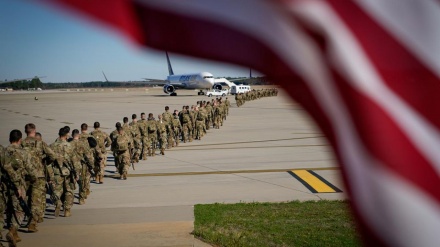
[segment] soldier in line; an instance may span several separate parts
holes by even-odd
[[[167,131],[167,139],[168,137],[167,144],[167,148],[171,148],[174,147],[174,141],[173,128],[174,130],[173,123],[173,116],[169,111],[169,107],[167,106],[165,106],[165,111],[166,112],[162,113],[163,121],[167,122],[166,123]]]
[[[142,149],[142,160],[147,160],[147,155],[150,149],[150,143],[148,137],[147,122],[145,113],[141,113],[141,119],[142,120],[138,121],[139,132],[141,133]]]
[[[48,161],[52,162],[58,158],[52,149],[44,142],[35,138],[36,132],[36,127],[33,123],[29,123],[25,125],[25,132],[27,136],[22,142],[21,145],[26,152],[30,155],[31,159],[31,163],[33,167],[34,172],[36,173],[37,179],[29,188],[30,203],[30,207],[32,212],[32,218],[29,224],[28,229],[29,232],[34,232],[38,231],[37,227],[37,223],[43,222],[44,214],[44,203],[46,199],[46,168],[43,162],[43,156],[45,156]]]
[[[130,165],[130,160],[129,149],[131,148],[130,143],[130,141],[128,137],[124,132],[124,130],[122,126],[118,126],[117,128],[118,134],[115,139],[114,142],[115,152],[116,156],[115,157],[115,161],[117,158],[119,167],[118,166],[118,171],[120,175],[120,179],[122,179],[126,180],[127,178],[128,169]]]
[[[187,109],[185,108],[181,113],[182,132],[182,139],[184,143],[185,143],[190,140],[191,119],[189,113]]]
[[[5,195],[6,190],[5,192],[6,187],[4,184],[0,183],[0,194],[1,192],[0,201],[0,229],[4,229],[5,225],[5,218],[4,218],[6,207],[6,203],[7,203],[4,195]],[[5,149],[1,144],[0,146],[0,167],[2,167],[2,165]],[[3,237],[0,230],[0,240],[4,239],[3,238]],[[4,246],[0,241],[0,247],[4,247]]]
[[[173,131],[175,144],[176,148],[179,144],[180,140],[180,134],[182,131],[182,127],[179,118],[179,113],[176,109],[173,114]]]
[[[107,152],[106,148],[110,147],[112,142],[108,134],[101,130],[100,129],[100,123],[95,121],[94,126],[94,130],[90,134],[95,138],[97,142],[96,151],[97,157],[94,169],[95,173],[96,184],[97,183],[102,184],[104,181],[104,176],[105,168],[107,160]]]
[[[92,164],[88,161],[87,153],[86,151],[88,147],[86,146],[87,144],[79,140],[79,130],[75,128],[72,132],[72,141],[70,142],[73,150],[73,155],[75,156],[75,160],[79,163],[79,170],[76,171],[79,176],[78,184],[79,186],[78,196],[79,198],[79,205],[85,204],[85,199],[87,198],[86,191],[86,184],[87,174],[89,170],[94,168]]]
[[[139,125],[137,121],[137,116],[136,114],[132,114],[132,122],[130,122],[130,130],[132,135],[133,145],[133,152],[132,150],[133,158],[133,162],[137,163],[139,162],[139,158],[142,150],[141,133],[139,129]]]
[[[231,105],[230,100],[229,102],[228,97],[226,97],[225,102],[226,109],[225,107],[226,111],[226,114],[225,119],[226,121],[226,116],[230,115],[229,114],[229,109]]]
[[[148,118],[146,126],[147,126],[148,138],[149,147],[148,154],[150,156],[155,156],[155,154],[157,146],[157,140],[158,142],[157,135],[157,123],[153,115],[153,113],[149,113],[148,116]]]
[[[196,128],[196,135],[195,139],[201,140],[201,139],[205,132],[204,133],[205,118],[206,120],[205,110],[203,109],[198,109],[198,107],[195,108]]]
[[[118,128],[122,126],[120,122],[118,122],[115,124],[115,128],[117,128],[111,133],[110,134],[110,138],[112,142],[111,148],[110,150],[112,151],[113,155],[114,158],[115,156],[115,164],[116,172],[119,172],[119,162],[117,158],[116,145],[116,139],[118,136],[119,135]]]
[[[2,182],[6,187],[7,200],[11,201],[6,206],[11,208],[6,210],[7,214],[7,224],[9,230],[6,237],[9,242],[10,246],[15,246],[22,240],[18,235],[18,229],[25,216],[22,208],[19,203],[19,199],[26,200],[26,185],[25,176],[29,177],[30,181],[37,181],[37,176],[31,164],[31,158],[21,146],[22,138],[22,132],[18,130],[13,130],[10,132],[9,139],[10,145],[5,150],[1,158],[1,165],[3,176]]]
[[[163,120],[163,116],[160,114],[158,115],[157,126],[157,132],[159,144],[160,152],[163,156],[164,155],[164,151],[167,145],[167,122]]]
[[[77,177],[73,177],[73,170],[75,169],[73,165],[75,161],[74,151],[71,145],[67,140],[69,132],[66,128],[61,128],[59,131],[59,136],[58,140],[50,145],[50,146],[56,154],[62,157],[63,162],[55,162],[56,167],[54,167],[54,180],[55,184],[54,188],[57,196],[60,200],[56,204],[55,212],[54,213],[55,217],[58,217],[61,209],[61,205],[63,204],[64,212],[64,217],[71,217],[71,207],[73,206],[74,192],[73,194],[75,183],[78,179]]]
[[[95,147],[91,147],[89,142],[89,138],[95,139],[95,143],[97,143],[95,138],[91,135],[87,133],[88,129],[88,125],[86,123],[82,123],[84,124],[81,124],[81,132],[79,138],[83,143],[86,148],[86,155],[88,159],[91,164],[96,164],[96,159],[99,159],[96,148]],[[88,171],[85,178],[85,187],[86,195],[87,197],[90,193],[90,183],[91,175]],[[70,127],[69,130],[70,132]]]

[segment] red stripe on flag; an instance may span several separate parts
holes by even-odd
[[[329,2],[350,30],[364,50],[385,82],[391,89],[425,117],[439,128],[440,124],[440,114],[438,114],[437,108],[440,104],[440,87],[439,78],[395,38],[357,5],[351,1],[330,0]]]

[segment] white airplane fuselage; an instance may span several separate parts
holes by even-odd
[[[212,74],[208,72],[200,72],[202,73],[185,74],[175,75],[171,75],[167,76],[167,81],[170,83],[167,83],[176,87],[176,88],[189,89],[209,89],[213,87],[214,83],[214,78]]]

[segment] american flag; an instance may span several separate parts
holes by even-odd
[[[366,245],[381,246],[440,246],[440,109],[440,57],[440,1],[434,0],[185,0],[44,0],[47,2],[65,7],[112,26],[141,45],[183,54],[229,62],[254,68],[269,76],[280,85],[311,114],[330,141],[341,165],[345,181]]]

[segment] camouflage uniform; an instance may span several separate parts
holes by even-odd
[[[230,100],[226,98],[225,100],[225,104],[226,108],[225,107],[226,111],[226,116],[229,115],[229,109],[231,105],[230,101],[228,101]]]
[[[173,130],[174,136],[175,146],[179,146],[178,145],[180,141],[180,134],[182,130],[181,124],[178,116],[176,115],[173,119]]]
[[[158,137],[160,144],[160,151],[162,155],[164,155],[164,151],[167,145],[167,122],[159,120],[155,123],[157,124],[157,132],[159,139]]]
[[[133,160],[135,163],[139,162],[139,158],[141,154],[142,149],[141,134],[139,127],[137,122],[132,122],[128,125],[130,125],[130,132],[132,136],[133,144],[133,152],[134,152],[133,156]]]
[[[142,147],[142,152],[141,150],[142,155],[142,159],[145,160],[147,159],[147,153],[150,152],[150,144],[148,132],[147,120],[143,119],[137,122],[137,123],[139,131],[141,135]]]
[[[190,116],[187,110],[184,110],[181,115],[181,120],[180,120],[182,124],[182,139],[184,143],[190,139],[187,139],[191,137],[189,137],[190,131],[191,121]]]
[[[51,162],[58,158],[52,149],[43,141],[38,140],[33,137],[28,137],[22,141],[21,145],[26,152],[28,152],[31,158],[31,163],[33,171],[37,177],[36,181],[29,187],[30,201],[30,206],[32,213],[33,217],[29,225],[29,231],[36,231],[36,225],[37,221],[42,223],[45,211],[46,191],[46,166],[43,162],[43,156],[45,156],[48,161]]]
[[[115,159],[119,160],[118,161],[119,167],[118,171],[122,178],[126,179],[126,178],[130,164],[130,160],[129,149],[131,148],[130,143],[130,139],[129,141],[128,135],[122,134],[123,135],[119,134],[116,136],[115,143],[115,149],[116,155]],[[125,147],[122,150],[121,147]]]
[[[55,187],[54,185],[55,193],[60,200],[60,201],[56,202],[55,216],[58,216],[61,206],[61,202],[63,205],[66,218],[70,214],[70,210],[73,205],[75,183],[72,172],[72,166],[76,162],[74,152],[72,145],[68,142],[64,140],[59,140],[50,145],[56,154],[62,157],[64,161],[62,164],[57,162],[57,167],[54,167],[54,177]],[[63,174],[63,172],[66,168],[71,170],[69,174]],[[65,200],[62,202],[61,201],[61,200]]]
[[[86,182],[87,175],[89,172],[89,167],[92,168],[93,164],[89,163],[87,156],[87,152],[86,151],[88,147],[85,143],[77,139],[73,139],[70,143],[72,147],[73,151],[73,155],[75,156],[75,168],[79,177],[78,183],[79,187],[79,194],[78,192],[79,199],[79,203],[80,205],[84,204],[84,201],[87,197],[86,190],[86,186],[87,180]]]
[[[201,139],[205,132],[205,126],[204,128],[206,116],[205,109],[201,108],[198,112],[195,113],[198,114],[194,117],[196,117],[196,139],[202,140]]]
[[[31,163],[31,156],[21,148],[21,146],[17,144],[11,144],[6,148],[1,161],[2,168],[2,173],[4,172],[9,181],[15,186],[15,189],[20,190],[23,196],[25,197],[26,185],[25,176],[29,178],[30,181],[36,181],[37,177]],[[7,211],[7,219],[9,227],[9,231],[7,235],[7,240],[14,242],[22,240],[18,236],[17,231],[25,216],[19,202],[18,193],[12,186],[7,186],[6,192],[8,195],[8,202],[7,207],[11,207]]]
[[[97,182],[99,183],[103,183],[104,178],[105,168],[107,161],[107,152],[106,148],[110,147],[112,143],[112,141],[107,133],[104,132],[99,129],[97,129],[89,133],[96,139],[97,143],[96,149],[97,157],[94,169]]]
[[[7,202],[6,201],[6,194],[5,196],[6,190],[6,186],[3,182],[1,183],[0,184],[0,225],[0,229],[3,229],[5,225],[5,219],[4,217],[6,209]],[[3,166],[3,159],[5,155],[4,154],[5,150],[3,146],[0,145],[0,165]],[[0,176],[3,176],[3,171],[0,170]],[[0,240],[1,238],[1,233],[0,235]]]
[[[191,126],[190,139],[190,143],[194,138],[195,140],[196,134],[196,116],[195,116],[197,112],[193,109],[191,109],[189,113],[189,114],[191,118]]]
[[[212,116],[213,116],[212,112],[213,108],[212,108],[211,104],[207,104],[205,108],[207,113],[207,116],[205,124],[207,130],[209,130],[211,125],[212,125]]]
[[[166,132],[168,140],[167,141],[167,148],[169,148],[174,147],[174,143],[173,130],[174,129],[173,124],[173,116],[169,111],[165,111],[162,115],[163,119],[166,123],[167,133]]]
[[[115,167],[117,171],[119,169],[119,165],[117,160],[116,158],[115,143],[116,145],[115,141],[118,135],[119,135],[117,130],[114,130],[114,131],[110,133],[110,138],[112,142],[111,149],[112,152],[114,157]]]
[[[80,134],[79,138],[81,142],[83,142],[84,147],[86,148],[85,155],[90,163],[94,165],[95,163],[96,150],[95,148],[91,148],[88,141],[88,137],[90,137],[94,138],[93,136],[87,133],[84,132]],[[91,176],[90,172],[89,173],[87,169],[86,176],[82,178],[80,178],[84,180],[84,191],[79,192],[85,193],[85,198],[84,196],[85,200],[90,193],[90,180]],[[85,165],[84,163],[83,166]]]
[[[148,120],[146,125],[147,127],[148,137],[148,141],[150,146],[149,151],[149,155],[151,156],[155,156],[155,152],[157,147],[157,124],[155,119],[154,121],[154,118]]]

